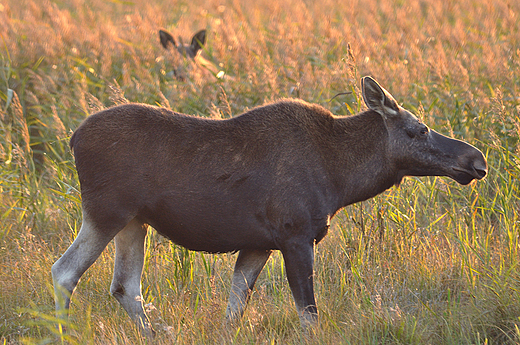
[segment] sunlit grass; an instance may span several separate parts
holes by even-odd
[[[214,255],[188,252],[150,231],[146,244],[148,249],[143,280],[143,294],[158,335],[155,343],[215,343],[488,344],[520,344],[519,203],[520,154],[519,143],[520,123],[520,4],[514,1],[355,1],[347,3],[336,1],[189,1],[23,1],[3,0],[0,9],[0,343],[146,344],[122,308],[108,293],[112,274],[114,248],[111,244],[83,277],[73,298],[67,334],[56,329],[50,267],[72,242],[81,222],[79,187],[67,141],[72,131],[89,114],[108,106],[127,101],[161,105],[180,112],[225,119],[259,104],[283,97],[298,97],[321,104],[342,116],[362,110],[358,78],[372,74],[405,106],[438,131],[469,141],[483,151],[489,162],[489,177],[467,187],[445,178],[411,178],[374,199],[339,211],[329,234],[316,249],[315,284],[321,324],[310,334],[302,333],[285,276],[282,256],[275,252],[259,279],[244,318],[236,327],[227,325],[223,318],[235,256],[230,254]],[[156,32],[162,27],[187,41],[198,29],[207,28],[209,36],[202,55],[231,77],[217,80],[210,71],[163,50]],[[170,72],[180,65],[188,71],[186,81],[176,80]],[[352,92],[332,99],[337,93]]]

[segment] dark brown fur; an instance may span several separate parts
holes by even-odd
[[[123,226],[134,217],[138,217],[175,242],[193,250],[212,252],[228,252],[250,247],[281,249],[277,239],[285,234],[276,232],[302,217],[307,219],[309,211],[313,220],[320,219],[323,223],[319,230],[327,224],[329,217],[346,204],[367,199],[397,183],[397,174],[391,172],[383,158],[386,147],[374,139],[382,137],[385,129],[378,113],[370,112],[354,117],[336,118],[324,108],[299,101],[286,100],[255,109],[243,115],[227,120],[210,120],[173,113],[163,109],[138,104],[128,104],[106,110],[90,117],[78,128],[71,139],[81,186],[84,211],[92,215],[98,227],[109,233]],[[347,181],[354,166],[363,171],[361,180]],[[381,175],[379,183],[373,183],[372,175]]]
[[[178,114],[165,109],[138,104],[126,104],[105,110],[91,116],[82,123],[71,138],[81,188],[84,216],[92,226],[90,237],[110,240],[132,221],[149,225],[174,242],[189,249],[214,253],[240,251],[231,292],[240,295],[237,303],[230,295],[229,317],[241,314],[246,292],[252,285],[272,250],[282,250],[287,268],[287,274],[303,324],[314,321],[317,312],[312,287],[312,247],[326,235],[330,220],[340,208],[372,197],[399,183],[405,175],[421,176],[430,175],[448,176],[463,184],[485,177],[487,165],[481,152],[469,144],[445,137],[429,129],[410,113],[398,106],[394,99],[372,79],[365,77],[363,86],[365,100],[370,110],[351,117],[336,117],[323,107],[296,100],[284,100],[256,108],[241,115],[227,120],[213,120]],[[60,272],[67,262],[73,262],[73,256],[66,253],[62,262],[57,262],[53,270]],[[72,285],[55,278],[55,285]],[[125,290],[113,283],[115,294]],[[142,312],[137,312],[142,323],[146,323]]]

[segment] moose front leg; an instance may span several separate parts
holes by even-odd
[[[235,321],[241,318],[256,280],[266,263],[271,254],[271,250],[241,250],[237,259],[233,276],[231,288],[228,305],[226,311],[226,318],[230,321]]]
[[[293,296],[302,327],[307,328],[316,324],[318,319],[318,315],[313,288],[313,272],[314,250],[314,243],[300,242],[295,240],[285,245],[282,251],[286,268],[287,277]]]

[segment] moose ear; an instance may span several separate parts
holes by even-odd
[[[206,38],[206,30],[201,30],[194,35],[191,42],[191,47],[194,53],[197,54],[199,50],[201,50],[203,45],[205,44]]]
[[[174,48],[175,46],[176,48],[176,43],[172,35],[169,33],[163,30],[159,30],[159,35],[161,44],[165,49],[169,49],[169,44],[172,44]]]
[[[362,94],[364,101],[368,108],[377,112],[385,118],[389,116],[397,115],[399,112],[399,107],[396,101],[391,94],[379,85],[372,77],[366,76],[361,79]]]

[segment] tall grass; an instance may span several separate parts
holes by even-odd
[[[358,84],[360,75],[373,75],[405,106],[437,130],[471,142],[485,152],[490,168],[488,179],[465,187],[445,178],[413,178],[367,202],[347,207],[335,218],[330,233],[316,249],[315,286],[321,322],[312,334],[302,334],[285,276],[282,256],[274,254],[260,277],[242,323],[235,327],[226,325],[223,318],[235,255],[211,255],[185,251],[150,231],[142,291],[155,328],[159,330],[155,343],[241,343],[452,344],[520,344],[519,201],[520,143],[520,3],[513,1],[470,0],[405,2],[400,0],[334,1],[177,1],[0,1],[0,344],[59,342],[105,344],[150,342],[140,337],[125,312],[108,293],[112,271],[114,249],[111,245],[84,275],[73,298],[68,334],[59,334],[55,327],[50,266],[74,239],[81,221],[79,188],[67,140],[73,130],[89,113],[125,101],[162,105],[176,111],[225,119],[259,104],[283,97],[298,97],[321,104],[342,116],[362,110]],[[158,28],[165,28],[187,41],[196,30],[207,27],[209,36],[203,55],[233,78],[216,79],[211,72],[164,51],[158,41]],[[185,82],[172,78],[171,69],[185,64],[189,77]],[[338,92],[352,92],[329,101]]]

